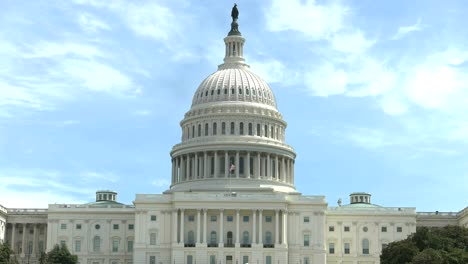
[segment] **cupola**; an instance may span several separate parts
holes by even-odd
[[[370,193],[360,192],[355,192],[350,194],[350,203],[353,204],[371,204],[371,195]]]

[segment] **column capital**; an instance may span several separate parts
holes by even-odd
[[[224,212],[224,209],[222,208],[219,209],[220,212]]]
[[[206,208],[204,208],[202,209],[205,214],[208,210],[207,208]]]
[[[283,214],[289,214],[289,211],[286,209],[282,209]]]

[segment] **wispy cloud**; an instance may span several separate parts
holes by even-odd
[[[91,171],[86,171],[88,172],[84,172],[80,173],[80,177],[86,181],[90,182],[94,182],[94,183],[98,181],[106,181],[114,183],[118,181],[119,179],[120,178],[116,175],[112,173],[104,172],[106,173]]]
[[[54,170],[32,169],[14,169],[0,168],[0,182],[3,182],[0,186],[0,202],[7,207],[34,207],[45,208],[48,204],[58,202],[73,202],[78,203],[82,202],[79,197],[92,193],[95,191],[84,186],[79,187],[72,183],[67,183],[67,180],[63,173]]]
[[[150,183],[154,186],[159,187],[169,187],[170,185],[170,184],[169,180],[168,180],[164,178],[158,178],[154,180]]]
[[[407,26],[403,26],[399,27],[397,32],[392,38],[393,40],[397,40],[402,38],[412,32],[420,31],[424,29],[425,27],[425,25],[421,24],[421,19],[417,19],[419,20],[413,25]]]
[[[322,39],[327,38],[344,27],[344,22],[348,9],[348,8],[338,3],[334,3],[326,5],[320,5],[314,0],[302,1],[296,0],[292,1],[280,0],[273,0],[271,6],[265,13],[266,14],[267,28],[272,31],[298,31],[314,39]]]
[[[81,13],[78,18],[78,22],[80,26],[84,31],[88,32],[95,33],[101,30],[111,30],[111,27],[106,23],[100,19],[93,15],[88,13]]]

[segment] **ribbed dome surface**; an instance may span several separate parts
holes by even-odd
[[[268,105],[276,109],[276,102],[273,94],[270,88],[265,81],[245,67],[234,67],[230,68],[221,68],[206,78],[200,85],[195,93],[192,103],[192,107],[207,103],[227,101],[232,102],[250,102]]]

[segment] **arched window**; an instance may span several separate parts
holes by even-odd
[[[216,231],[212,231],[210,234],[210,243],[212,244],[216,244],[217,240],[217,235]]]
[[[246,95],[249,95],[250,93],[250,91],[247,87],[246,91]]]
[[[228,93],[228,89],[226,87],[224,90],[224,94],[227,94]]]
[[[212,131],[213,129],[212,134],[215,135],[217,134],[217,123],[213,123]]]
[[[93,240],[93,252],[100,252],[100,247],[101,241],[99,236],[95,236]]]
[[[244,126],[243,122],[240,122],[239,126],[240,134],[241,135],[245,134],[244,133]]]
[[[250,242],[249,236],[249,232],[248,231],[244,231],[243,234],[243,240],[242,238],[243,244],[249,244]]]
[[[253,134],[253,130],[252,123],[249,123],[248,126],[248,135],[252,136]]]
[[[226,133],[226,123],[224,122],[222,122],[222,135],[225,135]]]
[[[228,245],[232,245],[233,243],[233,235],[232,231],[228,231],[227,234],[227,243]]]
[[[230,129],[230,134],[233,135],[234,135],[235,131],[235,123],[233,122],[231,122]]]
[[[205,136],[208,136],[208,133],[209,127],[207,122],[205,125],[205,134],[204,132]]]
[[[365,254],[369,254],[369,240],[367,239],[363,239],[362,242],[362,253]]]
[[[188,234],[188,243],[193,244],[194,242],[194,233],[193,231],[189,231]]]
[[[198,124],[198,134],[197,132],[199,138],[201,135],[201,124]]]
[[[257,129],[256,134],[257,136],[261,136],[261,125],[259,124],[257,124]]]
[[[273,138],[274,138],[274,130],[273,126],[269,129],[271,130],[270,133],[270,137]]]
[[[195,126],[192,126],[192,138],[196,137],[195,136]]]
[[[242,94],[242,90],[243,89],[239,88],[239,94]]]
[[[266,124],[264,127],[264,137],[268,137],[268,127]]]
[[[265,244],[272,244],[272,233],[268,231],[265,233]]]

